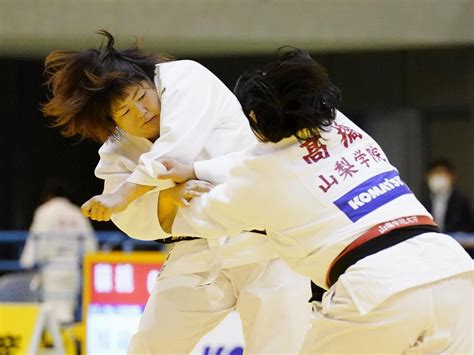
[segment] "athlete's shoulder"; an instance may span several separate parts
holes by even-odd
[[[285,163],[284,159],[287,158],[283,155],[287,154],[288,149],[292,147],[297,140],[293,137],[283,139],[283,140],[277,143],[255,141],[255,142],[245,149],[241,151],[240,160],[240,166],[244,169],[248,170],[252,175],[256,174],[260,175],[265,174],[270,174],[275,170],[279,169],[281,163]]]
[[[161,63],[156,65],[155,74],[158,75],[169,77],[170,75],[174,76],[178,75],[185,75],[187,76],[206,73],[207,74],[212,74],[206,67],[199,63],[193,60],[178,60],[169,62]]]
[[[345,114],[338,110],[336,110],[335,118],[335,122],[340,124],[344,124],[348,125],[355,126],[355,123],[345,115]]]
[[[171,68],[190,67],[202,67],[204,66],[196,61],[188,59],[182,59],[180,60],[174,60],[156,64],[156,67],[165,68]]]

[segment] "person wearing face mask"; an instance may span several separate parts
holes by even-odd
[[[438,224],[441,231],[446,232],[458,232],[462,231],[466,232],[472,230],[471,210],[468,198],[460,191],[456,187],[456,174],[454,166],[450,161],[443,159],[439,159],[430,163],[429,167],[426,173],[426,180],[429,191],[429,198],[425,199],[424,204]]]

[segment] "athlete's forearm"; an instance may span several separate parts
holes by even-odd
[[[116,192],[94,196],[82,205],[81,210],[85,216],[98,221],[106,221],[110,220],[112,214],[115,214],[121,212],[127,208],[130,203],[142,196],[155,187],[151,186],[148,186],[125,182]]]
[[[129,182],[126,182],[114,193],[120,195],[124,202],[127,206],[135,200],[142,196],[155,187],[153,186],[141,185]]]

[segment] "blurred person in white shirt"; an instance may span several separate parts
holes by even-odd
[[[61,323],[70,323],[74,321],[74,315],[80,290],[82,254],[97,250],[97,242],[91,222],[82,215],[79,207],[74,204],[68,199],[66,182],[59,179],[49,179],[44,186],[41,198],[42,203],[35,211],[26,242],[20,260],[21,266],[25,268],[34,268],[38,270],[40,277],[41,300],[49,305],[57,319]]]

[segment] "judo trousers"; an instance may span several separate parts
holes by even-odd
[[[473,278],[472,273],[467,272],[431,283],[408,289],[394,295],[368,313],[362,314],[358,311],[349,294],[342,284],[335,283],[333,292],[329,290],[321,303],[314,303],[316,310],[312,328],[308,334],[302,350],[302,354],[457,354],[474,354],[474,334],[473,330],[474,312]]]
[[[310,295],[310,283],[309,279],[294,272],[280,259],[274,259],[221,270],[216,280],[210,284],[202,285],[209,273],[199,273],[161,278],[159,277],[147,303],[136,334],[131,338],[128,354],[189,354],[201,338],[219,324],[230,311],[237,310],[240,315],[245,343],[244,354],[298,354],[311,324],[311,306],[308,302]]]

